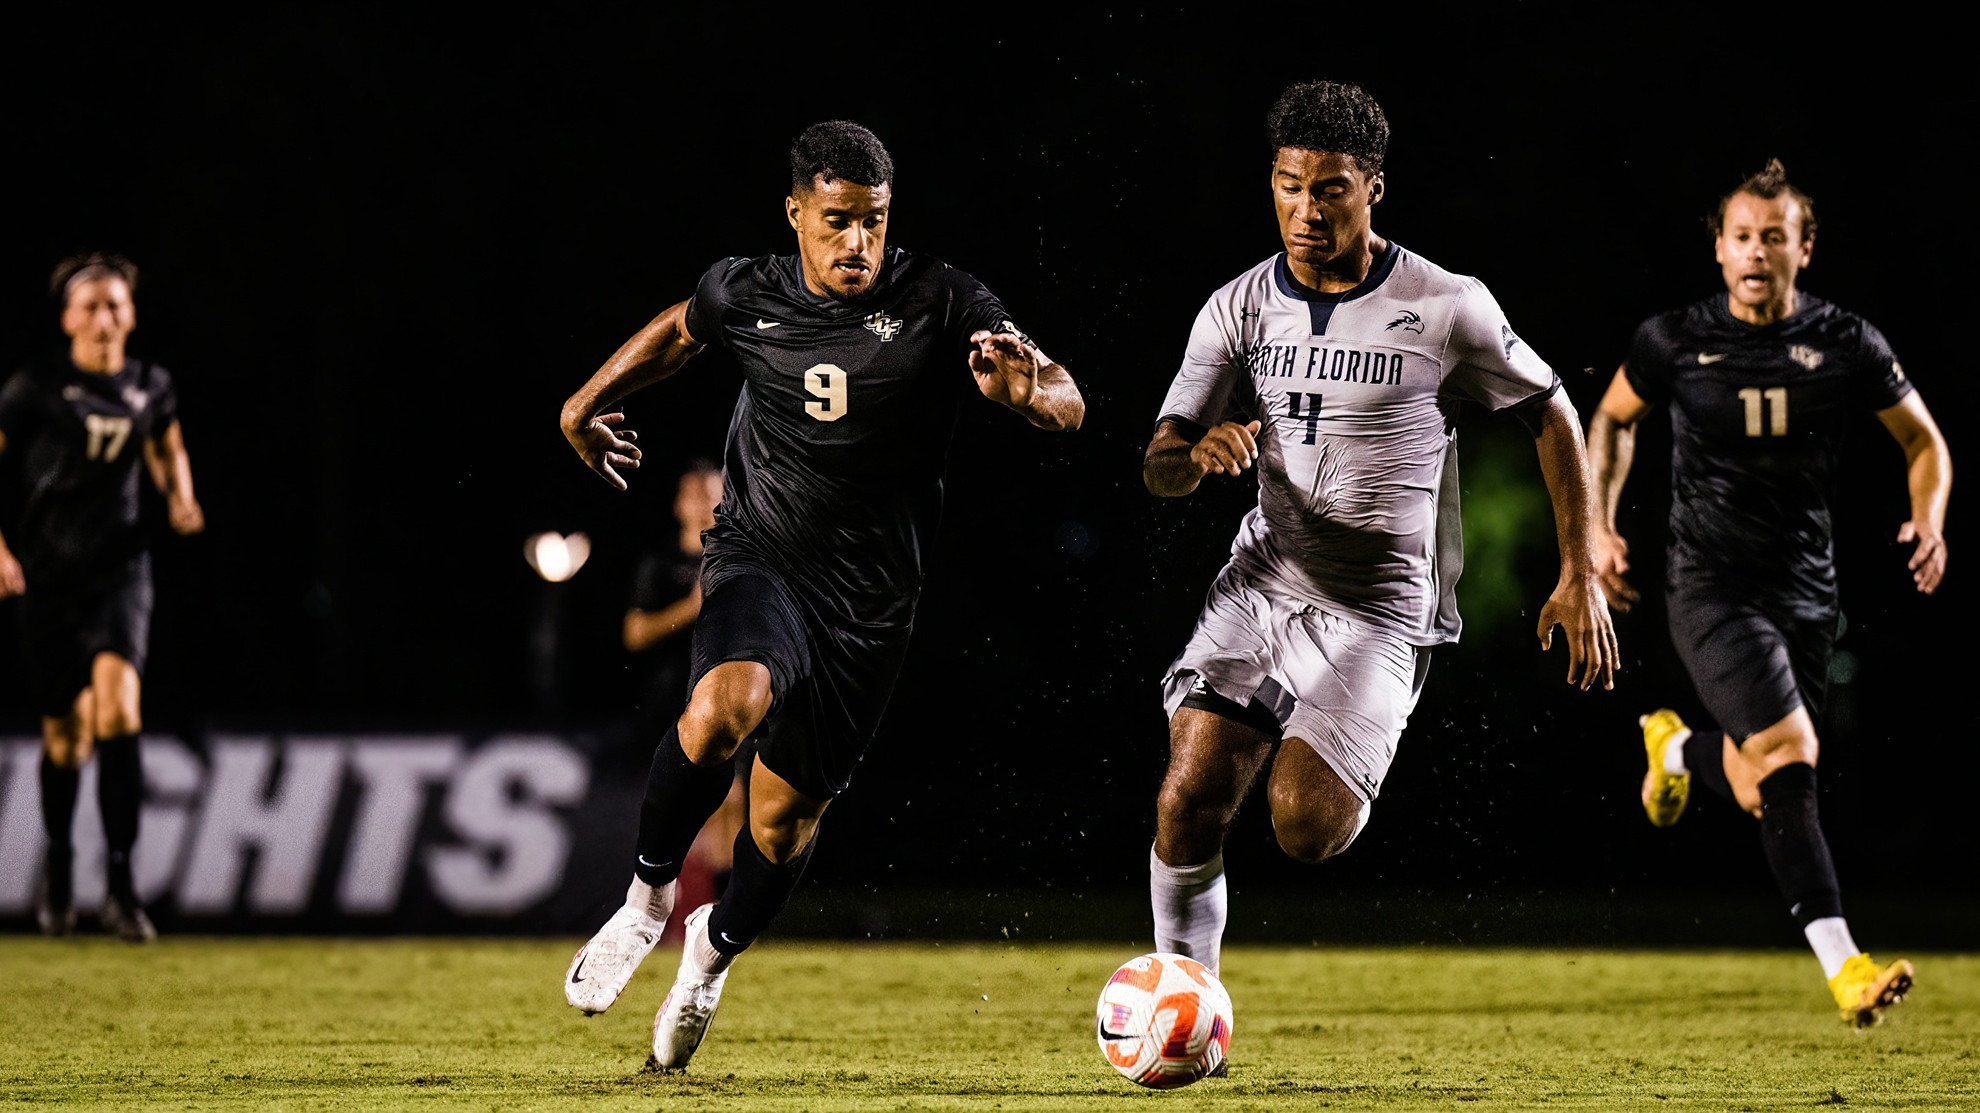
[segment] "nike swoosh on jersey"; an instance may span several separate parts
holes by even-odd
[[[1708,365],[1719,361],[1725,358],[1725,354],[1711,354],[1700,352],[1697,357],[1698,364],[1703,365]]]
[[[777,327],[781,322],[770,321],[759,318],[756,322],[755,327],[760,330]]]

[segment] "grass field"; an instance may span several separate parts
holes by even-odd
[[[1141,1091],[1114,1075],[1095,1048],[1090,1010],[1102,982],[1128,949],[1063,945],[763,943],[738,963],[708,1040],[685,1076],[642,1073],[652,1015],[672,974],[672,956],[658,954],[610,1013],[586,1020],[562,1004],[559,980],[575,941],[170,938],[145,950],[94,939],[62,942],[10,936],[0,942],[0,1104],[47,1108],[629,1110],[1092,1110],[1167,1105],[1201,1109],[1799,1109],[1842,1104],[1861,1109],[1980,1109],[1980,955],[1918,954],[1919,986],[1883,1027],[1858,1035],[1838,1021],[1811,958],[1796,952],[1668,952],[1507,949],[1233,948],[1223,964],[1236,1007],[1231,1076],[1166,1094]]]

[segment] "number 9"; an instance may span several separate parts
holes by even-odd
[[[805,403],[805,411],[819,421],[834,421],[845,415],[847,402],[847,373],[834,364],[821,363],[804,372],[804,384],[807,391],[823,401]]]

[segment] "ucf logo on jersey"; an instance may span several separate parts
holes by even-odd
[[[892,340],[905,324],[901,320],[890,317],[884,312],[877,312],[865,318],[864,327],[878,335],[883,342]]]

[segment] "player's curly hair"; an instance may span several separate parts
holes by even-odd
[[[1298,82],[1286,88],[1268,114],[1268,133],[1273,153],[1285,147],[1337,153],[1351,157],[1368,176],[1381,173],[1390,127],[1378,102],[1359,86],[1328,81]]]
[[[869,188],[892,182],[894,170],[890,156],[876,135],[862,125],[846,120],[830,120],[811,125],[795,139],[790,150],[791,186],[793,194],[808,192],[819,177],[828,183],[839,178]]]
[[[95,251],[72,254],[57,263],[50,275],[50,293],[59,307],[66,307],[70,293],[79,282],[112,276],[121,278],[131,293],[135,294],[138,284],[139,270],[129,259],[119,254]]]
[[[1731,201],[1738,195],[1750,194],[1768,201],[1786,194],[1797,202],[1800,215],[1801,239],[1805,242],[1814,236],[1817,224],[1813,199],[1788,181],[1783,163],[1777,158],[1771,158],[1762,169],[1722,196],[1709,221],[1710,229],[1715,237],[1722,233],[1725,217]]]

